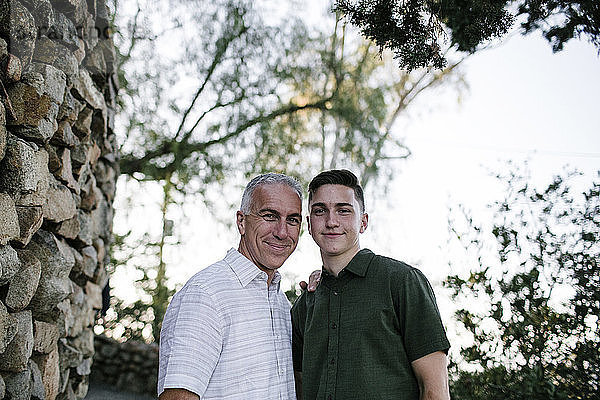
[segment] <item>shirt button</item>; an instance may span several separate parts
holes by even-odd
[[[339,292],[335,291],[332,293],[336,296],[339,294],[337,293]]]
[[[330,362],[331,365],[334,365],[335,363],[335,359],[332,358]]]
[[[334,321],[331,325],[332,330],[333,329],[336,329],[337,327],[336,323]]]

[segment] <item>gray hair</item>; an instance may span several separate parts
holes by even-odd
[[[302,189],[298,181],[292,177],[283,174],[275,173],[265,173],[254,178],[248,183],[244,191],[241,202],[240,211],[246,215],[251,212],[251,202],[253,193],[256,188],[262,185],[271,184],[285,184],[292,188],[298,195],[301,201],[303,200]]]

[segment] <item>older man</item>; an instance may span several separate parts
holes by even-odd
[[[296,248],[301,226],[302,189],[295,180],[285,175],[269,173],[257,177],[248,183],[243,195],[240,209],[235,217],[240,236],[238,250],[230,249],[224,259],[204,269],[193,276],[173,298],[165,316],[161,333],[158,391],[160,400],[206,399],[287,400],[295,399],[293,368],[291,354],[291,335],[290,304],[280,288],[280,274],[276,271]]]

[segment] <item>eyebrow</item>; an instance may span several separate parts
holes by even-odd
[[[259,213],[264,213],[266,212],[275,214],[279,216],[281,216],[281,214],[279,211],[272,209],[265,208],[258,211],[256,212]],[[287,215],[286,218],[292,217],[296,216],[301,218],[301,214],[299,213],[294,213]]]
[[[336,202],[335,207],[352,207],[353,209],[353,205],[351,203],[347,203],[341,202],[342,203],[337,203]],[[327,206],[325,203],[321,202],[317,203],[315,203],[311,205],[311,209],[316,207],[320,207],[327,208]]]

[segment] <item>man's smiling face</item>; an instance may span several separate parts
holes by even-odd
[[[365,230],[367,225],[367,216],[362,211],[353,189],[344,185],[332,184],[327,184],[319,187],[312,195],[309,206],[309,231],[324,256],[354,255],[360,250],[359,239],[359,234]]]
[[[249,214],[244,214],[239,210],[237,214],[237,223],[241,238],[239,251],[264,271],[268,273],[280,267],[296,247],[298,240],[301,224],[301,201],[297,193],[289,185],[276,183],[278,184],[263,184],[253,191]]]

